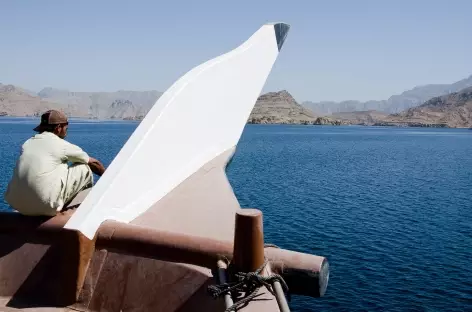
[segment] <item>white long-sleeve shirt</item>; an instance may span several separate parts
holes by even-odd
[[[68,162],[88,164],[89,158],[88,154],[79,147],[70,143],[54,134],[49,132],[43,132],[34,136],[26,141],[22,146],[22,150],[13,173],[13,176],[8,186],[5,196],[6,202],[16,210],[25,215],[55,215],[57,211],[61,210],[64,204],[63,196],[68,173]]]

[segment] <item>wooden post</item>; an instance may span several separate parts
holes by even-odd
[[[262,211],[255,209],[242,209],[236,213],[235,226],[234,249],[233,254],[234,270],[245,272],[253,272],[257,270],[263,265],[265,260],[264,253],[264,241],[263,228]],[[272,285],[276,293],[276,301],[280,312],[290,312],[287,302],[280,283],[277,281]],[[267,265],[261,273],[263,275],[269,275],[271,271],[270,265]],[[260,308],[254,306],[254,311],[259,311]],[[266,290],[262,290],[268,294]]]
[[[235,227],[233,261],[235,269],[244,272],[253,272],[260,268],[264,262],[264,239],[263,232],[262,211],[255,209],[242,209],[236,212]]]

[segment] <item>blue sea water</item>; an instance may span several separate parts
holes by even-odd
[[[296,126],[247,125],[233,161],[228,169],[229,179],[242,206],[261,209],[264,213],[264,227],[266,242],[274,243],[284,248],[326,256],[330,262],[331,273],[327,294],[322,298],[293,297],[290,304],[293,311],[472,311],[472,131],[456,129]],[[90,122],[75,120],[71,122],[68,140],[81,146],[93,156],[109,164],[138,124],[133,122]],[[31,129],[39,120],[0,118],[0,194],[4,192],[21,145],[32,133]],[[5,203],[0,202],[0,210],[9,208]]]

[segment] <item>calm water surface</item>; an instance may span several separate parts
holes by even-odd
[[[411,129],[363,127],[279,126],[248,125],[245,130],[234,159],[228,170],[228,175],[242,207],[255,207],[263,210],[266,241],[294,250],[326,256],[330,260],[331,276],[326,296],[318,299],[294,297],[290,304],[293,311],[472,311],[472,131],[453,129]],[[68,139],[108,165],[137,126],[135,122],[87,122],[76,120],[71,123]],[[4,192],[21,145],[30,136],[37,119],[13,119],[1,118],[0,123],[0,193]],[[0,202],[0,210],[9,208],[5,203]]]

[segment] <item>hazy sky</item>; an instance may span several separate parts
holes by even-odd
[[[288,90],[299,101],[310,100],[383,99],[418,85],[433,83],[451,83],[472,75],[472,1],[396,0],[389,1],[333,0],[280,1],[274,0],[200,1],[45,1],[0,0],[0,83],[13,84],[36,91],[49,86],[79,91],[154,90],[164,91],[177,79],[194,66],[234,48],[244,41],[265,22],[283,21],[291,25],[291,30],[263,91]]]

